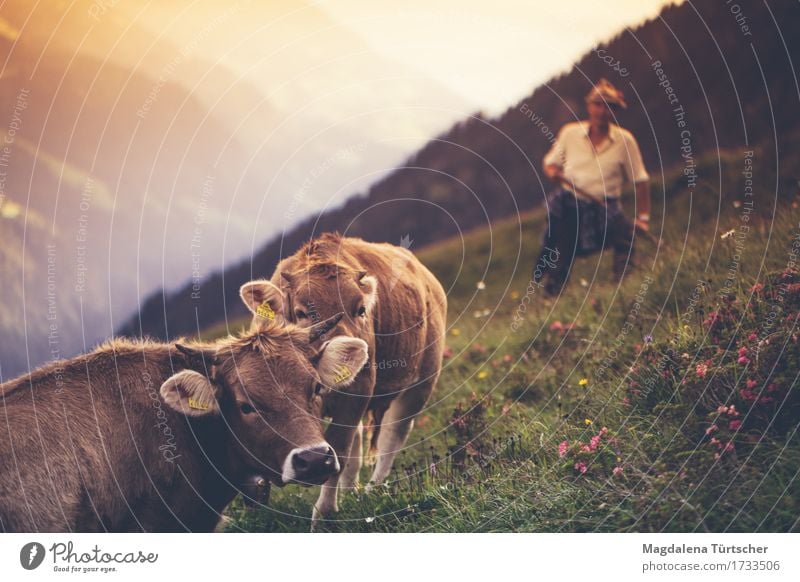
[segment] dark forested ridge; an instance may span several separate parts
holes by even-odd
[[[790,0],[770,2],[705,0],[666,8],[658,18],[623,33],[586,54],[572,70],[535,89],[532,94],[494,120],[480,115],[468,118],[433,140],[364,194],[352,197],[345,205],[309,218],[259,249],[251,259],[214,275],[193,288],[191,283],[173,294],[156,293],[145,302],[140,313],[119,331],[163,337],[192,334],[227,317],[241,315],[237,292],[240,285],[251,278],[269,276],[278,261],[316,233],[333,230],[371,240],[398,243],[404,235],[414,240],[414,248],[540,204],[547,186],[539,174],[540,161],[559,126],[583,114],[583,97],[593,81],[604,76],[625,91],[630,108],[621,114],[619,123],[636,134],[653,179],[659,179],[662,167],[685,166],[689,188],[694,160],[705,153],[773,141],[779,153],[781,140],[798,128],[798,84],[792,65],[800,60],[800,38],[796,33],[800,18],[800,3]],[[286,193],[287,207],[292,193]]]

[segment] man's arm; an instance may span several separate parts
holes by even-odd
[[[563,169],[560,165],[554,164],[544,164],[544,172],[548,179],[554,182],[559,183],[560,178],[563,177]]]
[[[651,193],[649,180],[645,181],[640,181],[635,183],[636,204],[637,214],[635,221],[637,226],[644,230],[649,230],[649,223],[651,207]]]
[[[558,184],[561,177],[563,177],[563,167],[565,160],[564,137],[565,128],[561,128],[555,140],[550,149],[545,156],[543,160],[543,167],[544,173],[548,179]]]
[[[635,222],[636,226],[645,231],[649,230],[649,223],[651,208],[651,201],[650,178],[644,165],[640,149],[636,140],[630,132],[625,132],[627,141],[626,146],[628,158],[627,163],[624,167],[628,178],[634,183],[636,200],[636,213]]]

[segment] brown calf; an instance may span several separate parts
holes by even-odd
[[[0,386],[0,531],[211,531],[219,521],[221,512],[237,493],[239,485],[255,475],[266,475],[277,485],[293,482],[317,485],[339,470],[338,458],[323,437],[320,424],[321,396],[329,389],[345,386],[355,377],[328,373],[343,356],[363,365],[367,358],[367,345],[361,339],[338,337],[319,348],[313,346],[320,334],[338,323],[340,315],[306,330],[294,325],[269,325],[251,333],[212,344],[174,345],[116,339],[85,355],[51,364]]]

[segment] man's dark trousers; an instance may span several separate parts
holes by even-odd
[[[545,231],[542,249],[533,268],[532,279],[535,283],[543,285],[546,293],[552,296],[559,295],[570,275],[573,260],[577,256],[586,256],[606,248],[612,248],[614,252],[614,277],[617,282],[624,276],[633,258],[633,242],[634,228],[621,211],[621,206],[618,199],[608,199],[605,206],[576,197],[571,191],[561,188],[550,194],[547,201],[548,217],[548,227]]]

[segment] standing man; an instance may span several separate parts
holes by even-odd
[[[635,185],[637,214],[635,228],[647,231],[650,215],[650,195],[649,176],[644,166],[637,142],[631,133],[612,122],[618,109],[627,109],[624,95],[605,79],[601,79],[586,96],[588,120],[566,124],[560,131],[554,144],[543,160],[544,174],[559,187],[548,197],[548,225],[539,259],[534,267],[534,282],[541,285],[541,279],[546,276],[545,291],[550,297],[559,295],[567,280],[574,257],[586,255],[610,246],[614,251],[614,278],[621,281],[632,258],[634,227],[622,213],[620,198],[624,182],[631,182]]]

